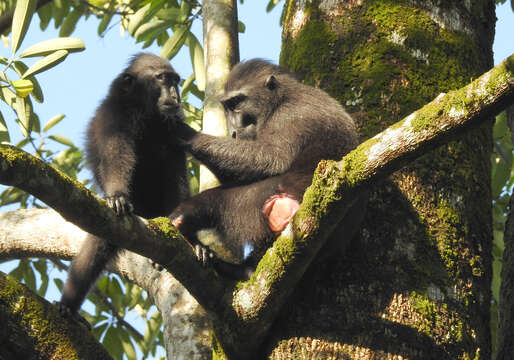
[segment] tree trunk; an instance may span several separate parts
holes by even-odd
[[[270,358],[394,359],[398,358],[447,359],[490,358],[491,346],[489,323],[492,230],[489,157],[492,147],[490,126],[484,126],[462,139],[431,153],[399,172],[372,193],[362,231],[340,254],[322,256],[314,262],[276,323],[266,345]],[[357,123],[364,141],[442,93],[460,87],[492,66],[492,41],[494,33],[494,1],[481,0],[441,2],[411,1],[291,1],[286,2],[281,64],[297,74],[307,83],[323,88],[345,105]]]

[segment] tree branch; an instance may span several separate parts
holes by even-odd
[[[225,284],[221,281],[215,281],[218,277],[212,269],[203,268],[197,260],[190,244],[177,232],[167,218],[158,218],[148,222],[136,216],[119,218],[106,204],[105,200],[100,200],[96,197],[80,183],[73,180],[38,159],[23,151],[10,146],[0,145],[0,183],[15,186],[35,196],[59,212],[66,220],[75,224],[86,232],[107,240],[118,246],[132,251],[151,259],[167,268],[191,293],[206,309],[217,309],[221,297],[225,290]]]
[[[2,326],[0,333],[0,358],[19,359],[51,358],[58,359],[112,359],[106,351],[86,328],[80,324],[63,319],[56,308],[52,304],[41,298],[19,282],[0,272],[0,319]]]

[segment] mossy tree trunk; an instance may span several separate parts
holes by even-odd
[[[362,231],[340,254],[321,257],[314,262],[273,329],[267,348],[273,359],[294,358],[380,359],[489,359],[491,354],[489,318],[491,266],[490,254],[492,235],[491,223],[490,156],[492,145],[490,126],[484,126],[462,139],[429,154],[393,176],[372,193]],[[444,92],[459,88],[492,66],[492,41],[494,33],[494,2],[489,0],[449,1],[307,1],[289,0],[284,10],[284,27],[281,65],[296,73],[307,83],[323,88],[340,101],[356,119],[363,140],[369,138]]]

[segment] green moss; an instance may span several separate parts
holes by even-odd
[[[411,292],[410,298],[413,309],[421,315],[415,325],[419,330],[432,338],[435,338],[437,343],[457,344],[463,341],[464,323],[458,318],[458,314],[448,309],[446,303],[438,303],[429,299],[427,295]]]
[[[350,14],[338,17],[327,23],[323,17],[313,11],[310,19],[293,39],[289,37],[284,40],[280,63],[298,74],[306,83],[322,87],[347,107],[350,112],[360,112],[364,103],[366,108],[365,118],[358,122],[360,133],[367,139],[428,102],[439,92],[459,88],[486,67],[483,63],[483,56],[477,55],[477,46],[468,35],[440,28],[425,12],[411,7],[408,2],[390,1],[376,1],[364,6],[355,6],[347,10]],[[286,13],[286,19],[292,16],[290,8]]]
[[[159,217],[152,219],[148,220],[151,229],[155,229],[156,228],[163,233],[166,237],[173,238],[177,237],[180,233],[172,224],[170,219],[166,217]]]
[[[212,359],[215,360],[224,360],[228,359],[228,358],[223,349],[215,332],[211,330],[212,336]]]
[[[111,359],[102,347],[98,345],[91,334],[86,332],[81,325],[72,324],[62,320],[56,308],[33,294],[28,288],[12,278],[0,273],[0,312],[4,314],[6,320],[16,322],[17,331],[13,340],[19,343],[31,344],[36,350],[41,352],[42,358],[71,359],[85,358],[86,352],[91,358],[104,359]]]
[[[301,74],[306,83],[313,84],[319,84],[323,82],[323,78],[330,75],[324,67],[328,60],[327,57],[330,52],[330,47],[335,41],[335,34],[332,33],[326,23],[319,21],[309,21],[298,35],[294,42],[284,42],[281,54],[281,58],[288,58],[287,67],[292,71]]]
[[[345,156],[342,162],[341,169],[341,176],[344,176],[345,180],[348,185],[354,185],[358,181],[364,180],[363,172],[365,163],[372,147],[379,142],[379,139],[372,138],[361,144],[354,150],[349,154]]]

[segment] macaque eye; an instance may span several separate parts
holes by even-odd
[[[223,104],[226,110],[231,111],[237,111],[240,104],[245,101],[247,97],[244,95],[239,95],[234,97],[233,97],[225,101]]]
[[[156,79],[167,84],[174,86],[180,81],[180,77],[177,74],[168,72],[164,72],[160,73],[157,73],[155,76]]]
[[[159,73],[154,76],[159,80],[163,81],[166,80],[166,73]]]
[[[173,85],[177,85],[180,81],[180,77],[176,74],[172,73],[171,75],[170,73],[170,80]]]

